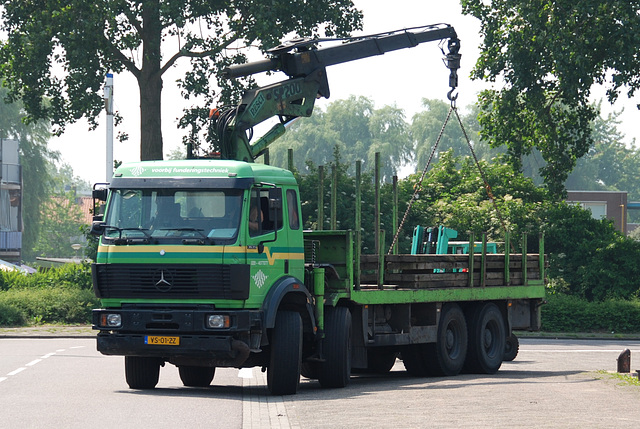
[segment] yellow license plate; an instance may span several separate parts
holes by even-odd
[[[180,344],[180,337],[168,336],[145,336],[145,344],[152,345],[174,345],[176,346]]]

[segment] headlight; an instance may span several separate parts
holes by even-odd
[[[103,327],[114,328],[118,328],[122,326],[122,319],[121,314],[117,313],[103,313],[101,316],[101,321],[100,325]]]
[[[207,316],[206,323],[208,328],[230,328],[230,317],[227,315],[214,315],[216,314]]]

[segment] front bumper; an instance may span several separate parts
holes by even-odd
[[[260,351],[262,336],[262,312],[249,310],[217,311],[210,308],[122,308],[93,310],[93,329],[100,331],[97,336],[97,350],[106,355],[158,357],[170,362],[202,360],[217,366],[236,366],[245,361],[251,351]],[[207,328],[205,324],[206,317],[212,313],[229,315],[231,322],[229,327],[217,329]],[[121,314],[122,326],[115,328],[100,325],[103,314]],[[153,336],[177,338],[177,345],[163,344],[153,344],[148,338]]]

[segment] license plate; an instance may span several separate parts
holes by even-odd
[[[145,344],[152,345],[174,345],[176,346],[180,344],[180,337],[168,336],[145,336]]]

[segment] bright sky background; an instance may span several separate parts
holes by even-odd
[[[376,107],[393,104],[404,109],[408,119],[421,109],[422,97],[447,101],[449,71],[442,62],[442,54],[436,41],[389,53],[384,55],[329,67],[327,71],[332,98],[318,100],[316,106],[326,107],[327,103],[354,95],[362,95],[374,100]],[[462,15],[459,2],[448,0],[384,0],[353,0],[357,7],[364,11],[364,30],[360,34],[369,34],[438,23],[452,24],[461,40],[462,65],[459,71],[458,106],[463,107],[474,103],[478,92],[486,86],[484,82],[472,81],[468,78],[479,53],[479,21],[472,17]],[[106,114],[99,119],[100,126],[94,131],[89,131],[85,120],[68,127],[64,135],[50,140],[49,149],[60,152],[62,161],[71,165],[75,175],[93,183],[106,181]],[[139,160],[139,100],[137,84],[130,73],[114,75],[114,105],[125,120],[114,132],[122,131],[129,135],[129,140],[123,144],[114,139],[114,159],[126,162]],[[177,120],[182,114],[182,109],[192,103],[183,100],[175,82],[190,64],[184,59],[162,77],[164,84],[162,98],[164,155],[181,146],[185,130],[176,129]],[[629,101],[624,95],[613,108],[617,110],[625,109],[619,129],[626,135],[628,144],[635,137],[640,143],[640,128],[634,125],[640,115],[635,106],[640,99]],[[612,108],[603,104],[604,115]],[[260,85],[266,83],[265,77],[257,80]],[[602,90],[597,98],[605,97]],[[282,80],[286,76],[280,73]]]

